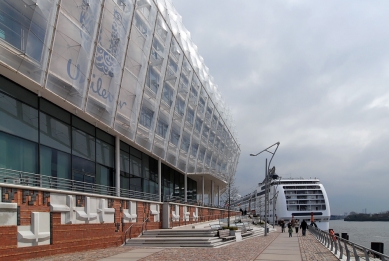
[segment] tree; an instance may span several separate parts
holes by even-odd
[[[235,180],[235,175],[233,174],[224,174],[222,175],[227,184],[226,188],[222,191],[221,198],[221,199],[225,206],[227,205],[228,209],[228,227],[230,227],[230,216],[231,204],[239,198],[238,189],[238,187],[236,187]]]

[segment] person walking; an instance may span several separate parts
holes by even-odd
[[[293,229],[292,224],[291,226],[287,226],[289,227],[288,231],[289,233],[289,237],[292,237],[293,231]]]
[[[296,218],[295,223],[294,225],[296,234],[298,234],[298,232],[300,224],[298,218],[297,220]]]
[[[282,219],[280,223],[281,229],[282,229],[282,233],[284,233],[285,229],[285,221]]]
[[[308,226],[308,225],[304,219],[303,220],[301,223],[300,227],[302,230],[302,236],[305,236],[306,234],[306,230]]]

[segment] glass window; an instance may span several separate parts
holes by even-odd
[[[203,122],[198,116],[196,119],[195,126],[195,130],[200,133],[201,131],[201,129]]]
[[[172,105],[173,101],[173,88],[169,86],[169,85],[165,83],[164,86],[162,98],[163,102],[164,101],[170,106]]]
[[[71,124],[71,115],[70,113],[55,105],[46,100],[41,98],[40,101],[39,108],[40,106],[40,111],[50,115],[68,124]]]
[[[194,111],[192,109],[188,108],[186,116],[186,120],[189,124],[190,122],[190,125],[193,125],[194,117]]]
[[[38,111],[34,108],[33,108],[10,97],[0,92],[0,117],[2,124],[0,124],[0,130],[32,141],[38,142]]]
[[[158,119],[156,133],[157,134],[162,137],[165,138],[166,138],[167,128],[168,130],[168,124],[163,121],[162,119]]]
[[[150,176],[150,180],[158,182],[158,160],[155,159],[151,157],[149,157],[149,166]]]
[[[130,176],[129,174],[121,171],[120,178],[120,185],[122,189],[128,189],[129,191],[130,187],[130,180],[129,176]]]
[[[175,106],[175,111],[182,116],[184,115],[185,107],[185,101],[183,99],[179,98],[177,98]]]
[[[195,143],[192,143],[191,150],[191,154],[194,158],[195,157],[197,156],[197,152],[198,150],[199,144]]]
[[[122,151],[120,151],[120,169],[121,171],[126,173],[130,173],[130,158],[129,153]]]
[[[73,115],[72,116],[72,123],[73,127],[74,127],[94,137],[96,135],[95,130],[96,128],[92,125]]]
[[[38,173],[38,144],[27,140],[16,137],[0,131],[0,168],[10,169],[33,173]]]
[[[94,137],[80,130],[73,127],[72,130],[72,143],[73,147],[72,150],[72,154],[75,155],[94,161],[95,161],[95,145],[96,147],[95,139]]]
[[[142,191],[142,178],[134,176],[131,175],[130,178],[130,190],[141,191]]]
[[[142,164],[142,160],[139,158],[131,156],[130,159],[130,174],[140,177],[142,176],[142,168],[141,170]]]
[[[190,144],[190,137],[187,135],[183,135],[181,145],[181,149],[185,151],[186,152],[190,151],[189,150]]]
[[[153,117],[154,113],[153,111],[145,106],[143,106],[141,112],[140,118],[139,119],[139,123],[148,129],[152,128],[151,127]]]
[[[46,18],[36,13],[39,9],[35,4],[27,5],[22,1],[0,1],[0,39],[7,42],[15,48],[26,54],[40,63],[43,48],[47,23]]]
[[[150,179],[149,161],[149,156],[145,154],[143,154],[142,159],[142,165],[143,175],[142,177],[149,179]]]
[[[47,146],[69,153],[71,152],[71,128],[69,125],[41,112],[40,113],[40,143]]]
[[[149,66],[149,69],[147,75],[146,81],[146,85],[155,93],[157,93],[159,86],[159,79],[160,77],[157,71],[152,68],[152,66]]]
[[[67,179],[71,179],[71,158],[70,154],[44,146],[40,146],[40,174],[54,177]]]
[[[131,155],[135,156],[136,157],[141,158],[142,156],[142,152],[138,150],[133,147],[130,147],[130,151]]]
[[[99,163],[109,167],[114,167],[114,163],[115,147],[109,144],[98,139],[96,141],[96,161]]]
[[[15,83],[4,77],[0,75],[0,90],[6,94],[11,97],[16,98],[24,103],[25,103],[35,108],[38,108],[38,97],[36,94],[31,92]]]
[[[106,167],[99,164],[97,164],[96,171],[96,184],[102,185],[110,187],[113,187],[114,181],[114,170],[111,168]]]
[[[204,126],[202,135],[204,139],[208,139],[209,132],[209,128],[206,126]]]
[[[180,135],[177,130],[172,129],[170,138],[170,142],[176,146],[178,146],[179,138],[180,140]]]

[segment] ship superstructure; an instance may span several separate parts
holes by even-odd
[[[323,230],[328,230],[330,217],[330,207],[328,198],[324,187],[317,178],[311,178],[307,179],[301,178],[280,178],[271,181],[269,185],[269,200],[267,218],[270,224],[282,219],[288,223],[292,218],[297,219],[301,222],[304,218],[310,225],[311,214],[313,214],[316,225]],[[245,210],[249,212],[254,212],[263,219],[265,218],[265,203],[266,183],[258,183],[258,188],[250,194],[246,195],[234,203],[234,208]]]

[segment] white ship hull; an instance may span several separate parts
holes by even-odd
[[[315,223],[319,229],[328,231],[329,227],[330,213],[330,206],[326,191],[318,179],[300,179],[293,178],[289,179],[283,179],[273,180],[270,186],[269,195],[269,199],[267,219],[270,224],[277,223],[277,221],[282,219],[286,222],[290,221],[292,218],[297,219],[301,222],[304,218],[309,225],[311,222],[311,213],[313,213]],[[241,209],[250,212],[254,211],[258,215],[264,220],[266,219],[265,210],[265,185],[260,183],[256,191],[245,196],[234,204],[234,206],[237,210]]]

